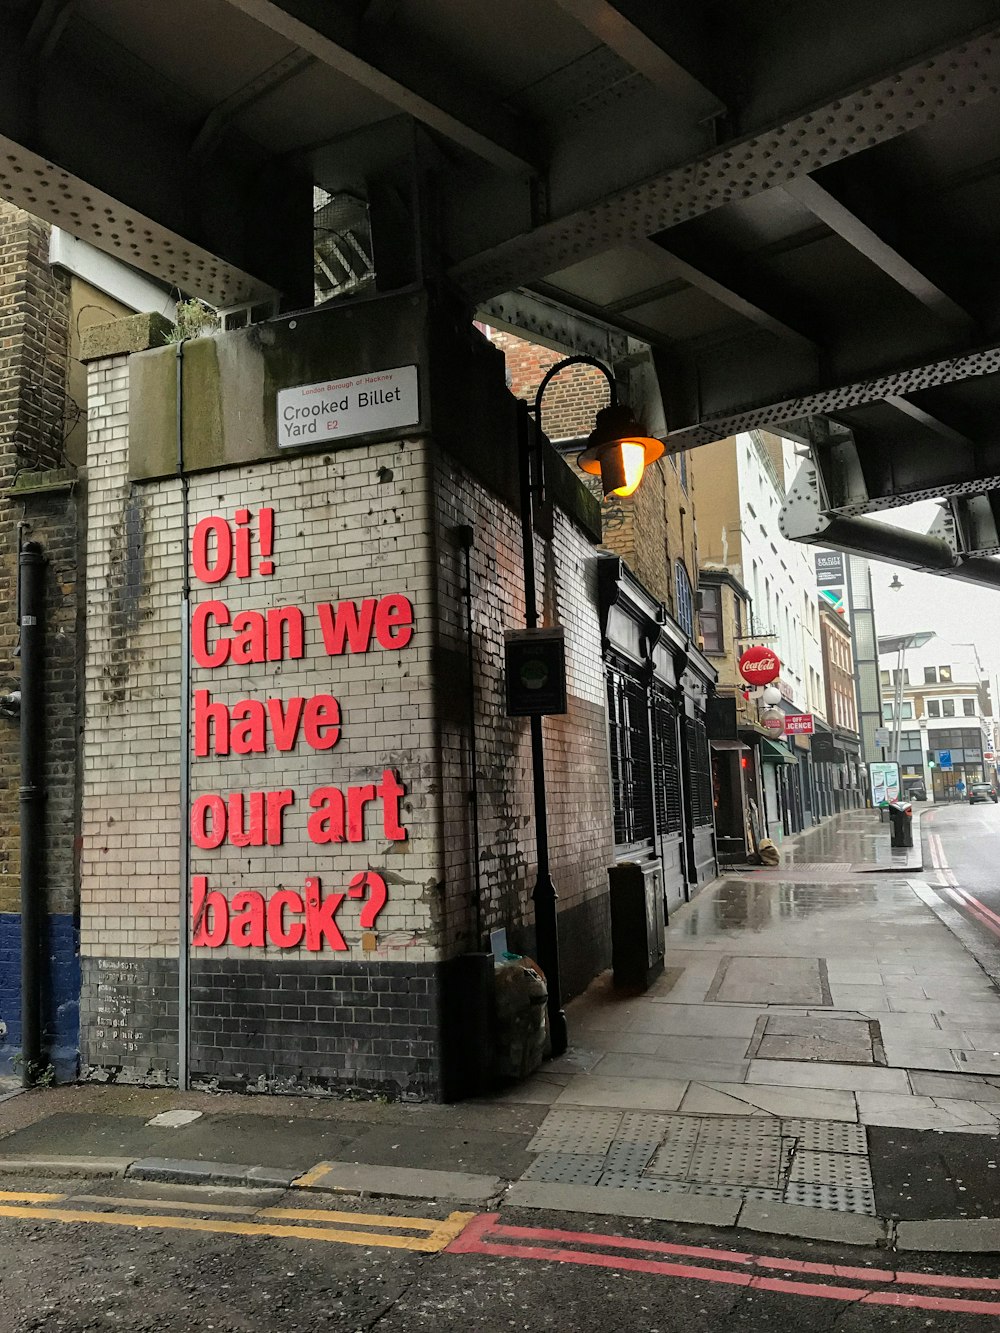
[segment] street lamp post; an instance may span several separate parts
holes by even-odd
[[[609,384],[609,405],[598,412],[595,426],[578,461],[583,470],[601,477],[604,494],[630,495],[640,483],[646,464],[663,454],[663,442],[648,436],[627,405],[618,401],[616,384],[608,368],[593,357],[581,355],[568,357],[548,370],[539,385],[534,403],[532,423],[526,404],[518,404],[518,431],[520,494],[526,626],[529,631],[539,628],[534,551],[534,502],[542,494],[543,468],[540,451],[543,395],[551,380],[568,365],[587,364],[602,372]],[[542,714],[531,714],[530,727],[537,872],[532,897],[535,910],[536,953],[547,984],[551,1053],[554,1058],[564,1053],[568,1043],[567,1024],[561,996],[557,908],[558,895],[550,871]]]

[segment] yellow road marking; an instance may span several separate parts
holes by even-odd
[[[300,1209],[269,1207],[258,1210],[258,1215],[263,1218],[278,1218],[287,1219],[300,1218],[306,1221],[322,1221],[326,1220],[364,1225],[402,1228],[434,1232],[440,1224],[438,1220],[387,1215],[376,1215],[315,1209]]]
[[[12,1202],[37,1203],[64,1201],[68,1197],[61,1193],[39,1193],[4,1191],[0,1190],[0,1200]]]
[[[144,1207],[193,1212],[210,1212],[252,1216],[261,1211],[253,1205],[230,1205],[202,1203],[197,1201],[180,1201],[160,1199],[146,1199],[139,1197],[112,1196],[83,1194],[75,1194],[71,1197],[74,1205],[80,1203],[104,1203],[135,1208]],[[69,1196],[53,1196],[57,1200]]]
[[[0,1217],[19,1219],[24,1217],[67,1223],[87,1223],[144,1229],[148,1228],[294,1239],[404,1249],[431,1253],[440,1251],[463,1229],[472,1214],[453,1214],[425,1238],[360,1231],[343,1231],[324,1226],[266,1225],[257,1223],[143,1214],[99,1212],[48,1207],[0,1206]],[[410,1225],[414,1219],[405,1219]]]
[[[331,1168],[331,1163],[323,1161],[319,1163],[299,1177],[295,1178],[292,1182],[293,1187],[309,1187],[317,1183]]]

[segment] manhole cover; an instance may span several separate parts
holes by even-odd
[[[878,1025],[874,1020],[854,1019],[838,1019],[822,1016],[782,1015],[766,1015],[759,1020],[748,1053],[751,1059],[783,1060],[841,1064],[875,1064],[884,1062]]]

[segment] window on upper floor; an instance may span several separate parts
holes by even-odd
[[[976,716],[976,701],[971,698],[965,698],[962,700],[963,706],[963,712],[965,716]]]
[[[691,637],[694,633],[694,607],[692,587],[688,573],[682,561],[678,560],[675,564],[675,618],[683,630]]]
[[[928,716],[937,718],[941,716],[940,701],[932,699],[927,701],[926,707]]]
[[[939,675],[939,680],[943,683],[952,681],[952,668],[950,665],[944,666],[945,665],[938,667]]]
[[[882,687],[888,687],[891,682],[890,672],[887,670],[882,670],[880,673],[880,679]]]
[[[941,701],[942,705],[942,715],[945,717],[954,717],[956,713],[955,699],[947,698]]]
[[[924,683],[937,683],[937,668],[933,666],[928,666],[924,668]]]
[[[717,586],[705,586],[699,590],[699,624],[703,642],[703,650],[707,653],[722,653],[725,649],[723,627],[722,600],[722,589]]]

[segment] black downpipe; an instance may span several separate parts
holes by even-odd
[[[479,828],[478,746],[476,720],[475,648],[473,613],[471,552],[474,542],[474,533],[471,526],[464,525],[458,529],[458,539],[463,551],[465,584],[464,595],[467,639],[467,673],[469,717],[470,783],[470,813],[472,822],[474,894],[475,898],[476,949],[484,947],[484,926],[482,896],[481,850]]]
[[[552,1057],[558,1057],[567,1050],[568,1036],[566,1017],[562,1007],[557,912],[557,894],[550,872],[542,717],[532,714],[530,723],[537,864],[537,877],[532,896],[535,910],[535,932],[537,960],[546,977]],[[536,424],[530,419],[526,405],[518,403],[518,432],[522,541],[526,627],[533,630],[539,626],[535,580],[532,456]]]
[[[21,674],[20,739],[20,849],[22,1082],[31,1087],[42,1071],[41,956],[43,916],[44,803],[46,798],[43,767],[44,720],[44,584],[46,559],[39,543],[29,541],[20,548],[18,592]]]

